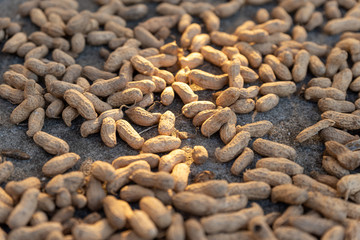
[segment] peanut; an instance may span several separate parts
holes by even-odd
[[[55,176],[55,175],[63,173],[75,165],[80,158],[80,156],[74,153],[66,153],[55,157],[51,159],[43,165],[42,170],[43,173],[48,176]]]
[[[165,113],[161,115],[159,122],[158,131],[160,135],[166,135],[170,136],[175,130],[175,114],[170,111],[166,111]]]
[[[163,135],[160,135],[155,137],[151,138],[144,142],[143,146],[142,147],[142,151],[145,153],[155,153],[168,152],[176,149],[180,147],[181,143],[180,139],[175,137]]]
[[[69,152],[69,146],[65,141],[61,139],[44,132],[40,131],[39,131],[34,134],[33,139],[37,145],[41,146],[44,150],[51,154],[57,155]]]

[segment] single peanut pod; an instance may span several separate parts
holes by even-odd
[[[167,230],[166,234],[166,238],[170,240],[183,239],[185,239],[185,232],[184,221],[183,217],[180,213],[176,213],[172,215],[172,222],[168,229]]]
[[[191,53],[185,57],[184,56],[180,58],[179,59],[180,64],[182,68],[189,67],[187,68],[192,69],[196,68],[204,63],[204,59],[203,55],[197,52],[192,52],[194,53]]]
[[[277,239],[275,236],[275,235],[269,226],[266,222],[266,218],[263,216],[256,216],[249,221],[249,229],[252,233],[255,240],[266,239],[273,240]]]
[[[206,88],[204,89],[218,90],[222,89],[228,82],[228,78],[227,74],[219,75],[214,75],[203,71],[201,70],[195,69],[191,71],[189,75],[189,81],[190,81],[201,87]]]
[[[274,72],[275,74],[279,79],[279,80],[288,81],[292,80],[292,76],[289,70],[285,65],[281,63],[279,59],[273,55],[267,55],[264,60],[264,62],[270,66]]]
[[[94,223],[90,224],[83,223],[77,224],[72,228],[72,235],[76,238],[74,239],[84,240],[93,238],[102,239],[107,239],[117,230],[112,227],[107,219],[102,219]]]
[[[107,162],[99,161],[95,161],[91,166],[91,174],[97,179],[103,182],[108,182],[112,181],[115,177],[115,169],[112,165]]]
[[[249,113],[255,109],[255,101],[251,99],[240,99],[235,102],[235,103],[230,106],[230,109],[236,113],[240,114],[244,114]]]
[[[30,188],[24,192],[19,203],[12,211],[8,217],[7,221],[6,222],[8,226],[12,229],[20,227],[27,225],[36,209],[37,203],[37,198],[39,194],[39,190],[35,188]]]
[[[272,93],[275,94],[280,97],[286,97],[291,95],[296,92],[296,86],[293,82],[289,81],[282,81],[280,82],[267,82],[261,85],[260,89],[260,93],[264,95]]]
[[[209,137],[216,132],[220,130],[221,126],[225,124],[228,120],[232,112],[230,108],[226,107],[217,111],[215,114],[210,117],[203,123],[201,127],[201,131],[203,135]]]
[[[74,166],[78,161],[80,158],[80,156],[74,153],[66,153],[55,157],[51,159],[43,165],[42,170],[43,173],[47,176],[54,176],[58,174],[62,174],[63,173]]]
[[[252,48],[249,43],[244,42],[240,42],[235,45],[239,50],[241,54],[242,54],[249,60],[249,64],[254,68],[259,68],[262,62],[262,57],[260,53]]]
[[[282,157],[287,158],[293,160],[295,159],[297,154],[296,153],[295,149],[289,146],[271,141],[259,138],[254,141],[253,146],[253,150],[257,152],[259,154],[264,156],[275,157]]]
[[[274,158],[270,157],[268,158],[263,158],[259,160],[256,164],[256,168],[266,168],[272,171],[277,171],[285,173],[291,176],[298,174],[302,174],[304,170],[305,169],[298,164],[285,158]]]
[[[338,225],[331,228],[327,231],[326,231],[322,237],[322,239],[326,240],[339,239],[343,239],[345,236],[345,230],[343,226]]]
[[[106,97],[116,92],[117,91],[124,89],[126,85],[126,80],[124,77],[120,76],[107,80],[100,80],[92,84],[89,91],[94,94],[100,97]]]
[[[78,111],[80,115],[89,120],[95,119],[97,116],[97,114],[93,105],[85,96],[76,90],[72,89],[68,89],[64,94],[64,98],[67,103]]]
[[[164,42],[163,40],[159,40],[150,32],[148,30],[141,26],[138,26],[134,28],[134,35],[137,40],[139,40],[144,48],[151,47],[160,48],[163,44],[164,46]]]
[[[172,85],[173,90],[179,95],[183,102],[185,104],[199,100],[198,99],[198,95],[195,94],[188,84],[180,82],[174,82]]]
[[[105,145],[109,147],[115,147],[117,143],[116,136],[116,131],[117,127],[114,119],[110,117],[105,117],[102,121],[101,129],[100,132],[101,138]]]
[[[128,186],[124,186],[120,191],[120,198],[128,202],[137,202],[146,196],[150,196],[152,197],[154,196],[154,192],[150,189],[143,187],[139,185],[126,185]]]
[[[287,184],[292,182],[291,177],[288,176],[288,175],[281,172],[275,171],[271,171],[265,168],[258,168],[254,169],[248,170],[244,173],[244,181],[248,182],[251,181],[263,181],[267,183],[272,186],[279,186],[277,185]]]
[[[227,71],[229,79],[229,86],[232,87],[242,88],[244,83],[244,79],[241,73],[241,63],[239,59],[235,59],[233,60],[232,60],[229,66]]]
[[[194,36],[191,42],[191,44],[189,48],[191,51],[192,52],[200,52],[200,49],[204,46],[208,45],[210,42],[210,36],[207,34],[199,34],[195,36]]]
[[[218,110],[214,109],[207,109],[209,110],[204,110],[195,115],[195,116],[192,121],[194,126],[197,127],[201,126],[201,125]]]
[[[140,149],[144,143],[144,138],[142,138],[130,124],[130,123],[125,120],[124,120],[121,119],[116,121],[116,128],[119,135],[129,146],[135,149]]]
[[[235,157],[239,155],[245,148],[250,140],[250,133],[245,131],[244,131],[237,133],[234,137],[224,148],[220,149],[221,148],[216,148],[215,153],[215,155],[218,161],[223,162],[227,162],[231,160]]]
[[[107,98],[107,103],[114,107],[119,107],[122,105],[133,104],[139,102],[143,99],[143,95],[140,89],[136,88],[129,88],[122,91],[114,93]]]
[[[72,106],[69,106],[65,108],[62,113],[62,118],[65,123],[69,128],[71,125],[72,120],[73,120],[79,116],[79,114],[76,109],[71,107]]]
[[[346,68],[347,69],[342,70],[338,73],[333,76],[333,82],[331,87],[336,88],[344,92],[346,92],[353,78],[352,73],[350,69]]]
[[[296,141],[301,142],[303,142],[315,135],[320,131],[323,129],[333,126],[336,123],[332,120],[326,119],[322,120],[321,120],[317,123],[305,129],[298,134],[296,138]]]
[[[170,111],[166,111],[165,113],[161,115],[159,122],[158,131],[160,135],[166,135],[170,136],[175,130],[175,115]]]
[[[271,67],[267,64],[261,64],[259,68],[259,76],[262,82],[266,83],[269,82],[274,82],[276,79],[275,75]]]
[[[141,210],[147,213],[154,223],[161,229],[167,228],[171,223],[171,212],[165,207],[161,201],[154,197],[150,196],[145,196],[140,200],[139,205]]]
[[[56,99],[55,101],[51,102],[49,106],[47,108],[45,113],[48,118],[58,118],[59,116],[62,112],[64,108],[64,104],[62,100],[60,99]]]
[[[181,144],[181,140],[178,138],[170,136],[162,135],[160,135],[149,139],[144,143],[142,147],[142,151],[145,153],[155,153],[168,152],[173,150],[179,148]]]
[[[173,176],[175,183],[174,191],[179,192],[184,191],[188,183],[188,178],[190,173],[190,169],[188,165],[185,163],[179,163],[174,166],[172,171],[171,174]]]
[[[182,113],[185,117],[189,118],[193,118],[195,115],[204,110],[215,109],[216,107],[217,106],[213,103],[209,101],[196,101],[184,105],[182,108]]]
[[[335,197],[337,193],[335,189],[332,188],[325,184],[319,182],[306,175],[302,174],[298,174],[292,177],[293,181],[293,184],[301,188],[304,188],[308,190],[309,191],[319,192],[323,194],[323,195]]]
[[[349,170],[346,169],[340,165],[338,161],[334,158],[330,156],[323,156],[322,162],[322,166],[325,170],[328,173],[336,177],[341,178],[344,176],[348,175],[350,174]]]
[[[26,133],[29,137],[33,137],[36,132],[41,131],[42,128],[44,123],[45,116],[45,112],[43,108],[37,108],[30,114],[28,122],[28,130]]]
[[[134,68],[139,72],[145,75],[149,75],[150,76],[154,74],[156,70],[155,66],[148,60],[145,58],[139,55],[134,55],[130,60]]]
[[[61,139],[44,132],[40,131],[39,131],[34,134],[33,139],[37,145],[41,146],[44,150],[51,154],[57,155],[69,152],[69,146],[65,141]]]
[[[227,181],[223,180],[210,180],[210,181],[199,183],[194,183],[187,186],[185,190],[191,192],[205,194],[212,197],[216,198],[220,197],[224,197],[226,193],[228,188],[228,184]]]
[[[123,203],[122,200],[118,200],[114,197],[112,196],[108,196],[104,198],[103,203],[104,211],[107,218],[112,227],[116,229],[120,229],[123,228],[126,222],[126,217],[124,211]]]
[[[130,120],[138,125],[143,126],[151,126],[158,123],[160,119],[161,115],[160,113],[151,113],[142,108],[138,107],[132,107],[125,111],[126,115],[130,118]]]
[[[237,42],[238,38],[237,36],[229,34],[225,32],[214,31],[210,33],[211,42],[213,43],[220,46],[233,46]]]
[[[326,71],[326,67],[325,66],[319,58],[318,56],[312,55],[310,58],[309,64],[309,68],[312,74],[313,74],[318,77],[324,76]]]
[[[220,19],[216,16],[214,12],[209,10],[206,10],[200,14],[200,18],[203,20],[205,25],[208,32],[217,31],[219,30],[220,24]]]
[[[12,87],[6,84],[0,84],[0,97],[9,101],[14,104],[19,104],[24,101],[24,93],[23,91]]]
[[[256,102],[255,109],[259,112],[265,112],[269,111],[278,105],[279,101],[279,96],[275,95],[277,94],[269,93],[259,98]]]
[[[302,204],[308,199],[308,195],[306,190],[295,186],[291,184],[285,184],[283,185],[277,186],[272,189],[271,199],[273,203],[279,202],[283,202],[292,205],[298,205]]]
[[[305,78],[310,59],[310,54],[305,50],[300,50],[295,56],[294,65],[292,71],[293,78],[295,82],[299,82],[303,80]]]
[[[27,41],[27,37],[25,33],[21,32],[14,34],[8,41],[7,40],[3,47],[2,52],[11,53],[16,53],[16,52],[21,45]]]
[[[204,46],[202,47],[201,47],[200,51],[203,56],[205,60],[217,66],[221,67],[228,59],[226,55],[222,52],[210,46]]]
[[[261,9],[257,10],[255,17],[257,23],[261,23],[259,24],[266,22],[268,19],[269,21],[270,16],[269,12],[264,8],[259,8]]]
[[[305,206],[317,211],[327,218],[336,221],[341,221],[345,220],[347,214],[346,211],[347,206],[345,205],[347,204],[344,200],[334,197],[327,196],[322,194],[318,192],[314,192],[310,191],[309,193],[308,191],[308,199],[304,204]]]
[[[236,176],[239,176],[242,171],[252,163],[254,158],[254,154],[252,150],[249,148],[245,147],[245,148],[241,154],[235,159],[231,168],[231,173]]]
[[[201,146],[194,146],[192,154],[192,157],[195,164],[203,164],[208,158],[208,153],[205,147]]]
[[[252,182],[233,183],[229,183],[228,188],[228,194],[231,195],[238,195],[238,194],[247,196],[248,199],[251,200],[267,199],[270,195],[271,191],[271,189],[270,185],[264,182],[259,181],[250,181]]]
[[[184,150],[180,149],[177,149],[170,152],[170,153],[161,157],[159,163],[159,171],[171,172],[175,165],[179,163],[185,162],[186,158],[186,155]]]
[[[174,178],[169,174],[171,173],[164,172],[162,171],[154,173],[148,170],[142,169],[140,169],[135,171],[130,175],[130,179],[136,183],[142,186],[147,187],[151,187],[162,190],[166,190],[171,189],[174,187],[175,183]]]
[[[184,191],[176,194],[172,197],[173,205],[178,209],[182,211],[190,213],[194,215],[201,216],[208,215],[212,213],[215,213],[215,209],[217,204],[217,201],[213,198],[207,195],[199,193],[194,193],[186,191]]]
[[[147,239],[151,239],[155,237],[157,235],[158,231],[154,223],[147,214],[143,211],[139,210],[135,210],[128,220],[130,225],[133,229],[136,234],[141,237]]]
[[[160,158],[158,155],[150,153],[142,153],[142,154],[131,156],[122,156],[117,158],[113,160],[112,164],[115,168],[116,169],[125,167],[134,162],[143,160],[144,161],[148,162],[151,168],[157,167],[160,160]]]
[[[161,96],[161,103],[166,106],[170,105],[173,101],[175,96],[174,93],[174,91],[172,87],[167,87],[162,91]]]
[[[150,170],[150,166],[147,162],[143,160],[140,160],[135,162],[131,163],[127,166],[119,169],[116,169],[116,175],[115,179],[114,179],[108,183],[106,187],[108,192],[110,192],[114,194],[123,186],[130,182],[129,176],[136,170],[141,169],[145,169]]]
[[[1,175],[0,173],[0,182],[2,183],[4,182],[10,177],[14,170],[14,166],[13,166],[12,162],[8,161],[6,161],[0,164]]]
[[[341,65],[348,57],[348,55],[346,51],[341,49],[337,47],[334,47],[328,55],[326,61],[326,75],[327,77],[331,77],[335,75],[335,74],[339,69]]]
[[[344,129],[351,130],[355,130],[360,128],[359,123],[360,125],[360,117],[356,115],[352,114],[335,112],[336,111],[327,111],[321,114],[322,119],[329,119],[335,121],[335,125],[333,126],[338,127]]]
[[[323,88],[315,86],[311,87],[310,87],[305,90],[305,99],[308,100],[317,101],[322,98],[332,98],[336,100],[345,100],[346,95],[341,90],[331,87]]]
[[[251,207],[243,209],[242,210],[229,213],[220,213],[216,214],[206,217],[201,218],[201,223],[206,233],[213,234],[223,232],[231,233],[241,228],[246,227],[250,219],[254,218],[254,217],[263,215],[263,211],[259,205],[255,203],[252,203]]]

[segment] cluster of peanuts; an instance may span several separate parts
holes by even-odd
[[[230,17],[246,4],[261,5],[272,0],[232,0],[215,6],[211,3],[185,0],[164,0],[157,4],[156,12],[160,15],[144,20],[148,13],[148,6],[141,1],[123,0],[96,0],[101,7],[95,12],[85,11],[78,12],[78,3],[74,0],[31,0],[19,5],[19,14],[30,19],[40,30],[27,35],[21,31],[21,26],[7,18],[0,18],[0,39],[8,38],[1,51],[24,58],[24,64],[11,65],[3,76],[4,83],[0,85],[0,97],[18,105],[10,115],[10,121],[15,124],[28,121],[27,135],[53,157],[42,166],[42,174],[50,179],[45,184],[33,176],[20,181],[7,181],[14,170],[13,162],[5,160],[0,165],[0,181],[5,187],[0,187],[0,222],[6,229],[0,229],[0,239],[81,240],[121,239],[125,240],[156,239],[180,240],[275,239],[286,240],[339,239],[360,239],[360,175],[353,172],[360,166],[360,139],[347,130],[360,130],[360,100],[347,101],[348,91],[360,92],[360,32],[360,4],[353,0],[281,0],[270,12],[263,7],[258,10],[254,20],[244,21],[232,34],[220,31],[220,19]],[[297,154],[293,147],[265,139],[274,125],[267,119],[237,126],[237,115],[269,111],[277,106],[280,98],[292,96],[309,75],[314,76],[303,90],[304,99],[318,102],[322,120],[300,132],[294,140],[301,143],[318,134],[324,140],[326,149],[321,163],[327,174],[312,172],[310,177],[304,174],[304,168],[295,162]],[[141,152],[137,155],[116,157],[112,162],[98,161],[91,163],[90,171],[70,171],[82,158],[72,151],[66,141],[42,131],[46,118],[61,118],[69,128],[78,116],[84,118],[79,131],[83,138],[99,132],[105,146],[114,147],[118,144],[117,135],[132,148]],[[206,148],[200,145],[193,147],[190,153],[181,148],[182,141],[190,135],[175,129],[176,116],[170,109],[164,113],[151,111],[157,97],[162,105],[171,106],[176,94],[184,104],[181,111],[206,138],[218,133],[225,146],[217,147],[209,154]],[[218,162],[233,162],[229,173],[241,177],[243,181],[231,183],[204,175],[195,182],[189,183],[190,164],[204,164],[210,156],[214,155]],[[106,60],[102,69],[76,64],[76,59],[84,50],[86,45],[103,46],[98,53]],[[334,47],[307,41],[307,32],[321,28],[329,35],[342,34]],[[286,211],[266,213],[256,201],[266,199],[287,204]],[[145,127],[157,127],[158,135],[146,140],[135,129],[133,124]],[[206,62],[220,69],[224,73],[218,75],[198,69]],[[198,88],[214,91],[214,99],[200,99],[196,92]],[[3,151],[2,156],[27,159],[27,155],[20,152]],[[170,41],[172,30],[181,34],[179,41]],[[127,21],[141,21],[134,29],[126,27]],[[87,216],[79,218],[80,209],[86,209]],[[202,26],[195,21],[202,21],[208,33],[202,33]],[[264,157],[256,161],[255,153]],[[248,169],[255,160],[256,168]],[[51,53],[51,60],[44,58]]]

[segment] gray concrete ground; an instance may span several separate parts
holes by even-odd
[[[282,98],[277,108],[265,113],[258,113],[253,120],[270,120],[275,126],[266,138],[281,143],[288,144],[297,150],[298,156],[295,161],[305,167],[306,174],[313,170],[321,171],[321,157],[324,147],[320,140],[317,136],[302,144],[297,144],[294,140],[296,136],[302,129],[315,123],[320,119],[320,113],[315,103],[305,101],[303,97],[299,92],[304,82],[297,84],[298,93],[288,98]],[[34,143],[25,133],[27,129],[27,122],[14,126],[9,121],[9,116],[15,106],[4,100],[0,99],[0,149],[13,148],[21,149],[31,155],[31,159],[25,161],[10,159],[15,165],[15,171],[9,180],[19,180],[31,176],[36,176],[46,180],[41,173],[42,165],[52,157]],[[69,143],[71,151],[80,155],[82,160],[72,169],[79,169],[82,162],[88,159],[93,160],[101,160],[110,162],[117,156],[138,154],[119,139],[117,146],[111,149],[102,144],[99,134],[92,135],[87,138],[82,138],[79,132],[80,126],[83,120],[79,117],[69,129],[60,119],[46,119],[43,131],[63,139]],[[201,171],[208,170],[213,171],[218,179],[225,179],[231,182],[241,181],[241,177],[232,176],[230,172],[231,162],[225,164],[216,162],[213,154],[216,147],[223,146],[218,134],[216,134],[210,138],[205,138],[199,133],[199,129],[195,129],[190,120],[181,115],[182,101],[177,97],[175,102],[168,107],[157,104],[153,111],[162,113],[169,109],[177,115],[176,128],[180,131],[186,131],[190,133],[196,133],[194,137],[183,141],[181,146],[190,148],[200,144],[208,149],[210,158],[205,164],[198,166],[191,164],[191,178]],[[38,29],[29,23],[29,19],[21,19],[16,14],[17,6],[24,0],[0,0],[0,17],[9,16],[15,21],[22,23],[26,32]],[[231,32],[241,23],[254,16],[258,7],[245,6],[236,15],[221,22],[221,30]],[[98,53],[99,47],[87,47],[85,51],[77,60],[80,65],[91,65],[101,68],[104,60],[100,58]],[[0,53],[0,76],[5,72],[10,64],[23,63],[23,59],[16,56]],[[337,39],[327,37],[319,31],[309,35],[309,39],[318,43],[326,43],[330,44]],[[90,0],[80,0],[80,9],[96,10],[96,5]],[[252,122],[253,113],[238,116],[238,124],[244,124]],[[211,99],[212,91],[198,91],[199,100]],[[158,134],[155,127],[141,135],[147,139]],[[274,206],[268,201],[263,201],[262,205],[269,210],[277,210],[279,205]],[[212,68],[209,64],[205,64],[204,69]],[[142,131],[146,128],[136,127],[137,131]],[[266,7],[270,9],[274,6],[270,4]],[[131,27],[137,23],[131,23]],[[257,154],[256,160],[260,158]]]

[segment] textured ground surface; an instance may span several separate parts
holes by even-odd
[[[296,135],[304,128],[317,122],[320,118],[320,113],[315,103],[306,102],[300,92],[301,86],[307,82],[298,83],[298,93],[290,98],[282,98],[277,108],[265,113],[258,113],[253,120],[270,120],[275,126],[266,138],[278,142],[290,145],[296,149],[298,154],[296,162],[303,165],[307,174],[312,170],[321,171],[321,157],[324,147],[317,136],[300,145],[294,142]],[[36,176],[46,180],[41,173],[42,165],[52,157],[34,143],[25,133],[27,129],[27,122],[14,126],[9,121],[9,116],[15,106],[4,100],[0,99],[0,149],[13,148],[21,149],[31,155],[31,159],[24,161],[10,159],[15,164],[15,171],[9,180],[19,180],[29,176]],[[80,126],[83,120],[79,118],[74,121],[73,127],[69,128],[59,119],[46,119],[43,131],[63,139],[69,143],[71,151],[80,155],[81,159],[74,169],[79,169],[84,160],[101,160],[111,162],[114,158],[124,155],[138,154],[119,139],[116,147],[112,149],[106,147],[102,142],[98,134],[92,135],[87,138],[82,138],[79,132]],[[177,115],[176,128],[180,131],[185,131],[195,134],[195,137],[183,141],[181,146],[190,148],[199,144],[204,145],[209,151],[210,159],[202,166],[191,165],[191,177],[204,170],[209,170],[215,173],[217,179],[225,179],[229,181],[241,181],[241,177],[235,177],[230,174],[230,169],[232,162],[225,164],[217,163],[213,154],[216,147],[224,146],[217,133],[210,138],[203,137],[193,126],[190,120],[181,115],[182,101],[177,97],[175,102],[170,107],[165,107],[158,103],[153,110],[162,113],[170,109]],[[18,22],[22,23],[26,32],[37,30],[30,24],[28,19],[22,19],[16,15],[17,5],[24,1],[18,0],[0,0],[0,17],[7,16]],[[221,31],[232,32],[240,24],[255,15],[257,7],[247,6],[234,16],[221,22]],[[99,47],[87,47],[85,52],[76,60],[81,66],[92,65],[101,68],[104,60],[99,57]],[[0,53],[0,76],[6,70],[10,64],[23,63],[23,59],[12,55]],[[327,43],[331,45],[335,39],[331,38],[319,32],[309,34],[309,39],[318,43]],[[80,0],[80,9],[89,9],[94,12],[96,5],[90,0]],[[252,114],[238,115],[238,124],[244,124],[252,122]],[[211,99],[212,91],[198,91],[199,100]],[[157,134],[157,129],[153,128],[141,135],[147,139]],[[276,210],[280,205],[270,206],[268,201],[263,201],[263,206],[268,210]],[[209,64],[205,64],[202,69],[214,71]],[[137,131],[142,131],[146,128],[136,127]],[[266,8],[270,9],[274,6],[269,4]],[[130,27],[136,23],[129,23]],[[261,158],[256,154],[256,159]],[[148,15],[154,15],[154,11]],[[0,82],[4,81],[0,77]]]

